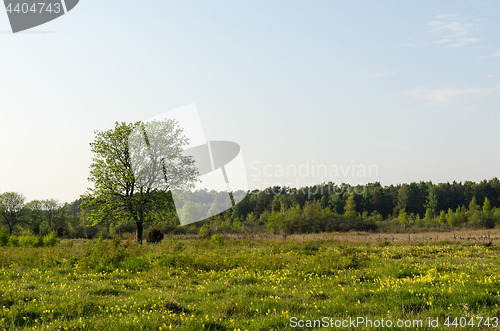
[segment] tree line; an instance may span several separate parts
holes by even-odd
[[[213,232],[229,232],[250,233],[268,231],[278,234],[284,234],[358,230],[373,231],[403,231],[412,228],[439,228],[449,229],[458,227],[481,228],[492,228],[500,223],[500,181],[496,178],[476,183],[472,181],[435,184],[428,182],[383,186],[378,182],[354,186],[343,184],[324,183],[319,185],[301,188],[275,187],[250,192],[245,199],[231,209],[204,221],[181,227],[171,204],[163,204],[166,210],[159,210],[144,222],[148,227],[156,227],[167,233],[197,233],[202,225],[208,225]],[[10,233],[47,234],[55,230],[60,237],[77,238],[90,238],[99,233],[109,236],[135,231],[134,220],[126,217],[122,218],[113,217],[98,223],[88,217],[92,212],[92,207],[85,206],[82,199],[63,204],[54,199],[27,201],[21,193],[7,192],[0,194],[0,226]],[[202,204],[217,201],[220,192],[202,190],[195,192],[193,198]]]

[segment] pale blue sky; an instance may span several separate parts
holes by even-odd
[[[208,139],[235,141],[241,145],[249,178],[255,188],[263,188],[265,178],[269,184],[307,184],[324,181],[359,183],[379,181],[384,185],[423,180],[436,182],[490,179],[500,175],[500,111],[500,1],[216,1],[131,1],[109,2],[82,0],[71,12],[58,19],[23,33],[11,34],[7,14],[0,10],[0,152],[0,192],[15,191],[24,193],[28,199],[56,198],[62,201],[72,201],[85,191],[91,155],[89,145],[93,138],[93,130],[110,129],[115,121],[137,121],[187,104],[196,103]],[[280,167],[298,167],[309,164],[340,167],[377,165],[378,175],[329,177],[307,176],[257,176],[258,170],[278,171]]]

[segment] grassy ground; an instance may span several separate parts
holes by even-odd
[[[320,320],[324,328],[332,329],[413,330],[422,322],[420,330],[479,329],[498,329],[500,286],[499,247],[494,244],[445,241],[435,242],[355,242],[328,240],[304,241],[293,239],[285,241],[259,241],[227,240],[223,243],[197,240],[164,240],[161,244],[138,246],[131,243],[105,242],[62,243],[54,247],[0,247],[0,330],[284,330],[302,329],[298,325],[314,326],[314,320]],[[352,321],[362,317],[371,320],[373,328],[360,323],[353,327]],[[402,328],[396,327],[399,320],[404,324]],[[391,321],[392,327],[381,327]],[[450,326],[444,325],[448,316]]]

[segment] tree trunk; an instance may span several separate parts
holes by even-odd
[[[143,227],[143,223],[141,222],[136,222],[136,241],[141,245],[142,245]]]

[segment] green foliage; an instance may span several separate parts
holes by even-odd
[[[446,213],[443,209],[440,213],[438,219],[437,217],[437,222],[440,224],[445,224],[446,222]]]
[[[30,246],[32,246],[33,240],[34,239],[33,236],[27,235],[22,235],[24,236],[19,236],[19,246],[25,247]]]
[[[99,244],[103,244],[105,241],[105,239],[102,233],[100,233],[98,237],[97,242]]]
[[[44,242],[44,238],[40,235],[35,235],[32,243],[33,247],[39,247],[43,246]]]
[[[345,217],[352,219],[356,218],[357,216],[356,206],[354,194],[351,194],[347,200],[345,207]]]
[[[409,223],[408,217],[406,212],[404,208],[399,211],[399,216],[398,218],[401,225],[406,228],[406,227]]]
[[[267,220],[267,226],[273,233],[274,234],[280,234],[282,229],[283,223],[283,214],[280,212],[272,211],[268,217]]]
[[[15,235],[10,235],[8,241],[8,245],[14,247],[20,246],[19,245],[19,237]]]
[[[332,212],[336,214],[343,214],[344,210],[344,207],[342,199],[339,194],[332,194],[330,197],[329,201],[329,205]]]
[[[56,245],[59,241],[57,234],[54,230],[53,232],[52,232],[48,234],[43,237],[43,242],[44,246],[46,246],[51,247]]]
[[[7,226],[9,234],[13,233],[14,228],[22,222],[22,217],[25,211],[24,209],[25,203],[25,197],[21,193],[13,192],[6,192],[0,195],[0,222],[4,223]]]
[[[485,214],[490,214],[492,210],[492,208],[489,200],[486,196],[482,209]]]
[[[213,235],[211,238],[211,244],[216,247],[220,247],[224,246],[224,239],[223,235],[221,235],[217,234],[219,235]]]
[[[471,217],[473,216],[475,212],[479,211],[480,208],[477,204],[476,199],[474,196],[470,202],[469,207],[469,217]]]
[[[434,214],[432,208],[427,208],[425,214],[424,218],[424,222],[429,223],[433,222],[434,218]]]
[[[455,226],[458,222],[458,219],[456,215],[450,207],[446,215],[446,221],[451,227]]]
[[[4,229],[0,229],[0,246],[5,246],[7,245],[9,240],[9,236],[8,232]]]
[[[205,224],[200,228],[199,233],[199,237],[202,239],[209,239],[211,235],[211,230],[209,225]]]

